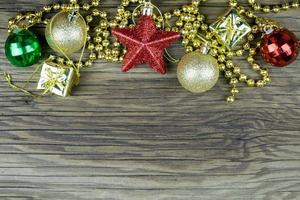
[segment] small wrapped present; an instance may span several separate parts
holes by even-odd
[[[51,93],[64,97],[70,95],[73,85],[77,84],[77,83],[79,79],[74,69],[74,68],[66,66],[61,66],[54,63],[46,62],[43,65],[41,72],[40,79],[38,83],[37,89],[42,90],[44,90],[43,94]]]
[[[235,48],[244,38],[250,31],[251,33],[251,27],[243,17],[239,14],[237,10],[233,9],[231,9],[225,16],[218,19],[217,21],[210,25],[210,29],[215,35],[219,42],[221,43],[228,48],[231,49]]]

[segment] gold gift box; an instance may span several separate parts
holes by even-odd
[[[239,14],[237,10],[233,9],[232,9],[222,17],[217,20],[217,21],[210,25],[210,29],[214,34],[219,42],[228,48],[231,49],[235,48],[244,38],[250,31],[251,33],[251,27],[243,17]]]
[[[74,69],[72,67],[62,66],[55,64],[56,63],[45,62],[43,65],[41,72],[40,79],[38,83],[37,89],[42,90],[46,93],[50,92],[59,96],[65,97],[70,95],[71,93],[72,88],[75,83],[77,79],[77,76]]]

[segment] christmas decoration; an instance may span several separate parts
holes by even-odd
[[[145,15],[141,17],[137,26],[133,28],[114,28],[112,31],[113,35],[117,37],[119,41],[127,47],[128,51],[124,58],[124,63],[122,69],[122,71],[126,72],[140,64],[148,64],[156,71],[162,74],[166,74],[166,67],[163,60],[164,49],[170,46],[171,43],[174,42],[180,38],[180,34],[175,32],[159,31],[157,30],[156,25],[152,17]]]
[[[87,27],[86,23],[80,14],[76,10],[71,12],[61,12],[55,15],[50,21],[46,27],[45,33],[46,39],[50,47],[55,51],[63,54],[70,55],[82,49],[86,42],[87,32]]]
[[[250,31],[251,33],[251,27],[246,21],[238,12],[236,9],[231,9],[225,16],[220,18],[219,20],[214,23],[210,25],[210,28],[215,35],[219,42],[226,46],[227,48],[231,49],[236,47],[244,38]]]
[[[40,79],[38,83],[37,89],[39,90],[43,90],[44,92],[42,93],[46,94],[49,92],[64,97],[70,95],[71,91],[72,88],[78,78],[73,68],[65,66],[64,67],[60,66],[57,65],[53,63],[45,62],[42,67]]]
[[[24,29],[19,29],[17,30],[16,30],[10,35],[6,41],[5,47],[5,51],[7,59],[14,65],[20,67],[27,67],[32,65],[38,62],[38,61],[41,56],[41,46],[38,39],[34,33],[28,30]]]
[[[45,35],[50,48],[61,55],[50,56],[42,67],[39,80],[38,87],[43,93],[38,95],[28,90],[27,85],[21,87],[15,83],[10,73],[5,72],[5,77],[9,85],[13,88],[35,97],[52,93],[62,96],[66,96],[70,93],[72,86],[79,83],[80,72],[82,68],[91,67],[97,59],[104,60],[108,62],[123,62],[122,70],[127,71],[141,64],[148,64],[157,72],[165,74],[167,69],[163,57],[176,64],[179,60],[171,56],[167,49],[171,44],[180,38],[186,53],[179,62],[177,72],[179,82],[189,91],[199,93],[209,90],[216,84],[220,74],[224,75],[230,86],[230,94],[226,99],[230,104],[235,101],[239,92],[238,85],[243,84],[249,87],[263,87],[270,83],[271,79],[269,70],[256,62],[256,54],[260,51],[266,61],[275,66],[282,67],[294,62],[299,53],[299,41],[294,34],[283,28],[276,22],[262,17],[260,12],[267,13],[273,12],[277,13],[281,11],[299,7],[299,0],[277,5],[262,5],[256,0],[248,0],[248,7],[235,0],[228,0],[229,11],[223,16],[210,25],[206,22],[206,18],[200,9],[204,0],[192,0],[190,4],[179,7],[164,13],[150,1],[122,0],[115,14],[111,16],[104,10],[100,10],[100,0],[93,0],[89,3],[81,3],[76,0],[70,0],[70,2],[62,4],[56,3],[45,6],[39,11],[20,14],[9,20],[8,27],[9,36],[7,40],[5,49],[8,60],[13,64],[19,66],[28,66],[37,62],[41,55],[41,50],[37,37],[28,29],[38,24],[45,25]],[[240,67],[237,60],[245,59],[249,64],[250,69],[258,74],[258,78],[254,78]],[[76,61],[71,59],[77,57],[72,54],[82,49],[81,54]],[[41,67],[37,66],[31,77],[34,77]],[[141,15],[137,26],[134,19]],[[87,48],[89,54],[84,53]]]
[[[275,66],[280,67],[284,67],[290,64],[295,61],[299,53],[298,47],[299,48],[298,40],[294,34],[286,29],[276,29],[274,30],[270,30],[263,38],[261,44],[261,51],[262,55],[266,61],[267,62]]]
[[[217,82],[219,78],[219,70],[217,60],[208,54],[204,54],[200,52],[192,52],[185,55],[181,60],[178,65],[177,72],[178,79],[182,86],[186,89],[194,93],[202,93],[207,91],[211,89]]]

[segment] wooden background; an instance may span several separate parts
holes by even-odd
[[[1,78],[0,95],[0,199],[27,200],[88,200],[213,200],[300,200],[300,59],[286,69],[271,69],[273,81],[271,85],[262,89],[250,89],[243,87],[238,101],[232,105],[225,104],[224,99],[229,89],[223,78],[212,91],[201,95],[190,94],[181,88],[176,79],[176,65],[169,65],[169,74],[162,77],[146,67],[141,67],[127,74],[120,73],[120,65],[98,62],[94,67],[83,71],[81,86],[74,90],[74,96],[64,99],[55,96],[36,100],[14,91]],[[25,80],[30,74],[32,69],[19,69],[11,67],[5,58],[3,47],[7,36],[6,30],[7,20],[19,11],[39,9],[50,1],[44,0],[0,0],[0,38],[1,43],[0,54],[1,70],[8,70],[14,74],[17,80]],[[269,16],[281,22],[300,37],[300,9]],[[210,0],[203,9],[210,22],[226,11],[226,1]],[[164,10],[190,2],[186,0],[165,0],[155,2]],[[113,0],[101,3],[105,9],[115,9],[119,1]],[[177,56],[183,52],[176,51]],[[274,1],[263,1],[269,4]]]

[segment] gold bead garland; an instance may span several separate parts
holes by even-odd
[[[226,49],[224,46],[220,45],[216,39],[208,29],[208,25],[204,23],[204,16],[199,14],[199,7],[200,1],[193,1],[192,5],[186,5],[181,8],[175,10],[172,16],[179,18],[174,25],[179,29],[180,29],[183,36],[183,40],[182,43],[185,48],[187,52],[193,51],[201,46],[201,39],[196,35],[200,30],[206,37],[206,39],[210,41],[211,45],[211,49],[210,54],[216,58],[219,62],[219,66],[221,71],[223,71],[231,86],[230,95],[226,100],[230,103],[234,102],[235,98],[239,91],[237,86],[239,82],[244,82],[250,87],[255,87],[253,86],[261,87],[268,83],[270,79],[269,74],[267,70],[262,68],[256,63],[254,61],[255,49],[251,48],[250,42],[252,42],[254,38],[253,33],[257,33],[254,29],[247,37],[247,41],[244,44],[242,49],[235,50],[235,51]],[[252,69],[262,75],[262,78],[255,80],[251,78],[244,73],[243,74],[240,66],[234,64],[232,60],[234,56],[240,57],[244,55],[246,51],[249,51],[249,56],[247,60],[252,67]],[[235,7],[241,15],[246,14],[249,18],[249,16],[253,17],[254,15],[251,11],[247,12],[243,7],[237,5],[236,1],[230,1],[230,5]]]
[[[236,49],[229,49],[219,42],[205,21],[205,17],[200,11],[200,5],[208,0],[192,0],[192,3],[165,13],[161,16],[154,13],[153,16],[156,22],[158,28],[163,28],[167,31],[173,31],[180,32],[182,36],[182,44],[187,53],[197,51],[207,42],[210,49],[210,55],[217,59],[220,71],[223,73],[231,88],[229,97],[227,97],[227,102],[231,103],[235,101],[237,94],[239,93],[238,84],[243,83],[250,87],[263,87],[271,81],[268,70],[262,67],[255,61],[255,57],[257,50],[260,46],[260,42],[254,39],[260,37],[264,30],[276,25],[271,21],[257,16],[256,13],[260,11],[267,13],[272,12],[276,13],[282,10],[299,7],[299,0],[279,5],[261,5],[255,0],[247,0],[251,8],[247,10],[246,8],[239,4],[237,0],[229,0],[229,6],[237,11],[239,15],[255,20],[251,32],[247,34],[246,40],[240,48]],[[70,4],[63,4],[57,3],[45,6],[42,10],[34,13],[19,14],[8,22],[8,32],[10,33],[17,27],[26,29],[38,23],[47,24],[50,18],[43,19],[47,13],[53,12],[77,10],[83,10],[88,12],[85,19],[88,25],[87,48],[89,51],[88,59],[84,62],[78,62],[67,60],[58,56],[50,56],[51,60],[71,66],[76,65],[79,69],[82,67],[90,67],[98,59],[103,59],[109,62],[120,62],[123,60],[126,50],[117,40],[111,37],[111,29],[115,27],[132,27],[134,24],[130,19],[141,14],[139,10],[129,11],[130,4],[141,4],[147,2],[146,0],[121,0],[116,13],[110,20],[107,12],[100,9],[100,0],[93,0],[89,3],[80,4],[75,0],[70,0]],[[246,56],[246,60],[249,64],[252,70],[262,77],[259,79],[255,79],[246,74],[240,66],[234,63],[233,58]],[[98,23],[93,27],[90,26],[97,21]]]
[[[255,0],[248,0],[248,2],[252,8],[255,12],[261,11],[265,13],[269,13],[272,12],[277,13],[283,10],[287,10],[291,8],[298,8],[300,4],[300,1],[298,0],[294,0],[291,2],[290,3],[286,2],[282,4],[272,5],[262,5]]]

